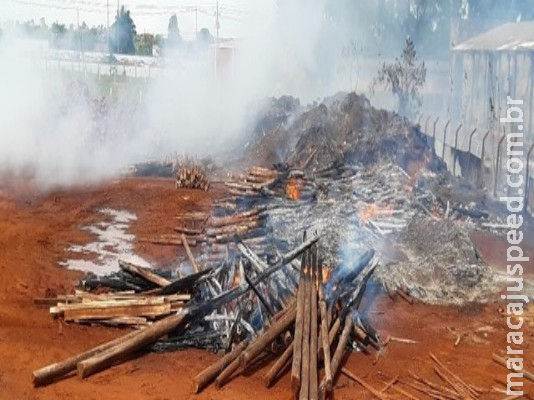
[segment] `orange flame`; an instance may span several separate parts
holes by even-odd
[[[361,221],[366,222],[375,217],[383,215],[389,216],[393,214],[393,210],[391,206],[387,205],[382,207],[377,205],[378,204],[367,204],[360,210],[359,217]]]
[[[300,199],[301,190],[302,190],[302,182],[294,177],[291,177],[287,184],[285,189],[287,197],[295,201]]]
[[[324,283],[328,282],[331,276],[331,270],[327,265],[323,265],[322,268],[322,282]]]
[[[239,286],[240,284],[240,278],[239,273],[236,272],[234,276],[233,285],[232,283],[232,288],[235,288]]]

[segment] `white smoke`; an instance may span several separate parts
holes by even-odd
[[[339,32],[326,29],[325,1],[286,0],[280,2],[271,15],[250,15],[243,23],[245,35],[237,43],[229,79],[215,79],[213,59],[208,57],[201,65],[178,59],[178,66],[169,66],[158,76],[150,80],[144,89],[142,104],[137,109],[132,105],[139,102],[139,94],[120,100],[107,115],[95,115],[93,106],[82,90],[76,90],[72,74],[47,71],[39,60],[28,56],[22,41],[5,32],[0,43],[0,169],[19,173],[31,171],[41,186],[67,185],[99,180],[114,176],[125,166],[144,159],[162,157],[173,152],[199,154],[214,153],[233,146],[247,134],[248,119],[253,113],[252,105],[267,96],[291,94],[309,101],[338,89],[331,81],[321,80],[325,63],[330,70],[337,61],[320,59],[317,49],[319,39],[330,44],[336,49],[349,40]],[[89,84],[90,91],[99,84],[95,79],[94,85]]]

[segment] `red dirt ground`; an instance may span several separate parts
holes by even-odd
[[[103,207],[122,208],[135,213],[139,219],[131,226],[131,232],[138,235],[171,233],[175,223],[173,216],[184,209],[208,210],[213,199],[224,194],[222,189],[216,187],[208,193],[196,191],[176,191],[171,180],[126,179],[97,186],[55,191],[38,197],[31,190],[11,185],[3,190],[4,197],[0,197],[0,399],[33,399],[68,400],[112,399],[116,400],[147,399],[161,400],[168,399],[289,399],[290,383],[287,374],[271,389],[264,388],[262,378],[269,364],[262,365],[252,372],[238,376],[220,390],[210,387],[199,395],[191,395],[191,378],[218,357],[208,352],[196,350],[159,354],[147,354],[113,367],[84,381],[72,376],[43,388],[33,389],[31,382],[31,371],[82,351],[123,334],[122,330],[74,325],[60,325],[50,317],[47,308],[36,308],[32,302],[34,297],[44,296],[46,292],[64,293],[72,290],[82,273],[65,270],[56,263],[69,257],[65,247],[89,241],[90,237],[78,227],[98,220],[96,210]],[[377,389],[392,377],[408,378],[410,371],[438,382],[432,370],[430,351],[468,382],[490,389],[506,379],[507,371],[491,361],[491,353],[505,351],[506,319],[499,314],[499,304],[473,305],[461,308],[414,305],[381,297],[374,300],[370,317],[384,338],[388,335],[416,340],[418,345],[390,341],[384,354],[373,364],[374,357],[358,353],[350,354],[346,367]],[[179,251],[174,247],[141,244],[135,249],[144,257],[158,264],[168,263],[177,257]],[[335,400],[373,398],[368,392],[342,375],[338,378],[335,390]],[[530,344],[533,338],[532,317],[530,312],[530,320],[525,323],[525,368],[533,370],[534,351]],[[452,330],[466,333],[456,347]],[[486,393],[482,398],[501,399],[505,395]],[[473,334],[474,330],[483,327],[490,330],[485,333]],[[525,390],[534,393],[534,385],[526,383]],[[428,398],[418,393],[417,398]]]

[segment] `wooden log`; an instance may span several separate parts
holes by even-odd
[[[35,387],[46,385],[63,376],[75,370],[78,363],[104,351],[132,338],[138,334],[138,331],[134,331],[109,342],[105,343],[94,348],[61,361],[36,370],[32,374],[32,380]]]
[[[230,194],[241,197],[258,197],[262,195],[259,192],[250,190],[244,191],[239,190],[235,189],[230,189],[228,190]]]
[[[240,183],[227,181],[226,183],[225,181],[225,186],[232,189],[249,191],[247,190],[256,191],[260,191],[263,186],[261,184],[253,183]]]
[[[319,293],[319,303],[321,319],[321,330],[320,341],[323,343],[329,343],[328,315],[327,313],[326,300],[324,290],[324,286],[322,280],[322,269],[319,265],[319,285],[318,289]],[[330,345],[323,347],[317,349],[322,349],[324,365],[325,375],[324,377],[327,391],[332,391],[332,379],[331,362]]]
[[[119,260],[118,262],[121,269],[140,276],[149,282],[153,283],[158,286],[162,287],[167,285],[171,283],[170,281],[154,273],[147,268],[142,267],[122,260]]]
[[[345,320],[344,328],[340,337],[338,344],[331,361],[332,376],[335,377],[344,355],[346,350],[346,346],[352,329],[353,323],[352,316],[348,315]],[[319,388],[320,396],[321,400],[322,399],[326,398],[328,392],[325,379],[323,378]]]
[[[381,350],[380,349],[380,345],[369,338],[368,334],[359,326],[358,325],[354,325],[354,333],[356,337],[357,340],[361,342],[364,346],[371,344],[371,346],[377,351]]]
[[[77,310],[110,309],[115,308],[123,308],[139,306],[146,306],[161,305],[165,302],[163,297],[154,297],[152,298],[138,298],[121,300],[94,301],[66,304],[60,303],[50,308],[50,313],[54,315],[58,314],[62,314],[66,311]]]
[[[147,325],[148,323],[146,318],[142,317],[119,317],[115,318],[103,320],[90,321],[92,322],[108,326],[119,326],[123,325],[134,326],[134,327],[138,326]],[[75,322],[80,323],[87,323],[87,320],[75,320]]]
[[[309,400],[318,400],[318,357],[317,353],[318,341],[318,322],[317,285],[317,246],[313,247],[312,254],[313,255],[311,264],[312,268],[311,281],[310,285],[311,291],[310,299],[311,303],[310,340],[310,346],[309,351],[310,355],[309,388]]]
[[[73,295],[60,295],[56,297],[44,298],[37,297],[33,299],[33,304],[37,306],[54,306],[61,302],[65,303],[78,303],[82,302],[82,299]]]
[[[517,370],[513,368],[509,368],[515,372],[519,372],[523,373],[523,376],[532,382],[534,382],[534,374],[524,369],[520,370]],[[508,369],[508,367],[506,359],[494,353],[492,357],[495,362],[503,366]]]
[[[209,213],[203,212],[188,212],[190,213],[185,213],[177,214],[175,218],[178,219],[182,220],[203,221],[207,220],[209,217]]]
[[[215,381],[217,388],[221,388],[226,382],[240,367],[240,362],[239,357],[238,357],[227,366],[219,375],[216,379]]]
[[[155,295],[171,295],[181,291],[190,291],[194,289],[197,284],[198,280],[212,271],[212,268],[208,268],[198,273],[191,274],[179,279],[174,281],[165,287],[155,289],[149,292]]]
[[[239,224],[252,222],[265,219],[264,214],[260,214],[259,210],[254,209],[249,212],[242,213],[224,217],[215,218],[210,221],[210,227],[214,229],[223,227],[239,225]]]
[[[250,344],[246,350],[240,355],[240,363],[243,368],[245,368],[267,347],[279,336],[291,326],[295,320],[296,314],[296,309],[290,309],[277,321],[270,326],[267,331]]]
[[[248,341],[245,340],[240,343],[234,349],[234,350],[227,354],[216,362],[195,376],[193,380],[194,384],[193,389],[193,393],[198,393],[212,382],[228,365],[239,357],[239,356],[248,345]]]
[[[212,228],[206,229],[206,233],[208,237],[215,237],[223,235],[233,234],[235,233],[240,234],[248,231],[254,229],[262,227],[266,224],[261,220],[257,219],[248,222],[246,221],[241,222],[237,225],[227,225],[222,227],[216,228]]]
[[[109,319],[125,317],[156,317],[171,314],[171,306],[168,302],[167,304],[151,305],[134,305],[107,307],[103,308],[99,307],[76,309],[70,309],[63,311],[63,317],[65,321],[86,320],[92,320]]]
[[[297,304],[296,308],[297,312],[296,317],[293,346],[294,347],[293,356],[291,378],[291,385],[294,398],[297,398],[300,390],[301,382],[302,345],[303,339],[304,306],[305,300],[305,279],[304,275],[305,265],[305,254],[302,254],[300,277],[297,298]]]
[[[337,335],[341,325],[341,320],[338,316],[332,325],[329,332],[328,337],[329,346],[331,347]],[[322,346],[322,343],[319,344],[321,345],[318,349],[319,360],[324,360],[324,350]],[[332,378],[333,380],[333,375]]]
[[[263,186],[265,186],[271,184],[273,180],[273,178],[266,177],[262,176],[257,176],[250,174],[249,174],[244,178],[246,183],[250,183],[259,184]]]
[[[182,233],[188,235],[201,235],[205,232],[201,229],[197,229],[182,227],[176,227],[172,229],[178,233]]]
[[[188,242],[186,237],[182,232],[181,237],[181,238],[183,245],[185,249],[190,262],[195,272],[195,273],[199,273],[201,270],[196,263],[193,255],[189,247]]]
[[[301,385],[299,398],[302,400],[309,400],[310,372],[310,338],[311,316],[311,277],[310,254],[312,250],[306,253],[306,261],[304,286],[305,292],[303,323],[302,351],[301,372]]]
[[[170,238],[166,237],[152,238],[143,237],[138,239],[138,242],[143,243],[147,243],[159,245],[183,246],[183,242],[181,238]],[[197,244],[197,240],[187,239],[187,242],[189,246],[191,246],[195,247]]]
[[[110,366],[114,363],[140,349],[154,342],[161,337],[168,334],[176,329],[184,320],[188,313],[170,316],[136,332],[136,335],[117,343],[113,346],[82,361],[78,362],[77,367],[78,377],[85,378]]]
[[[249,171],[249,175],[261,177],[267,179],[271,179],[275,178],[279,175],[277,171],[259,167],[252,167]]]
[[[264,377],[264,383],[267,388],[271,387],[274,381],[278,375],[285,367],[289,365],[289,362],[293,354],[294,347],[291,341],[287,346],[283,353],[276,361]]]

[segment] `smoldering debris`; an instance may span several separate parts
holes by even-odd
[[[248,146],[245,159],[254,159],[256,164],[267,167],[275,163],[285,162],[295,167],[311,171],[324,168],[336,163],[372,165],[378,162],[394,162],[404,168],[411,162],[423,161],[429,150],[426,140],[417,127],[404,118],[393,112],[373,108],[365,96],[352,93],[339,93],[334,96],[326,98],[319,104],[313,104],[306,107],[299,107],[295,99],[289,100],[285,97],[270,101],[270,105],[259,118],[259,122],[255,129],[257,141]]]
[[[377,278],[394,291],[400,287],[408,291],[412,296],[429,303],[440,304],[461,304],[474,301],[487,301],[497,297],[499,292],[506,283],[506,276],[497,273],[481,260],[469,236],[468,226],[449,219],[436,219],[420,216],[413,219],[397,237],[397,244],[408,255],[408,260],[399,262],[380,268],[377,272]]]

